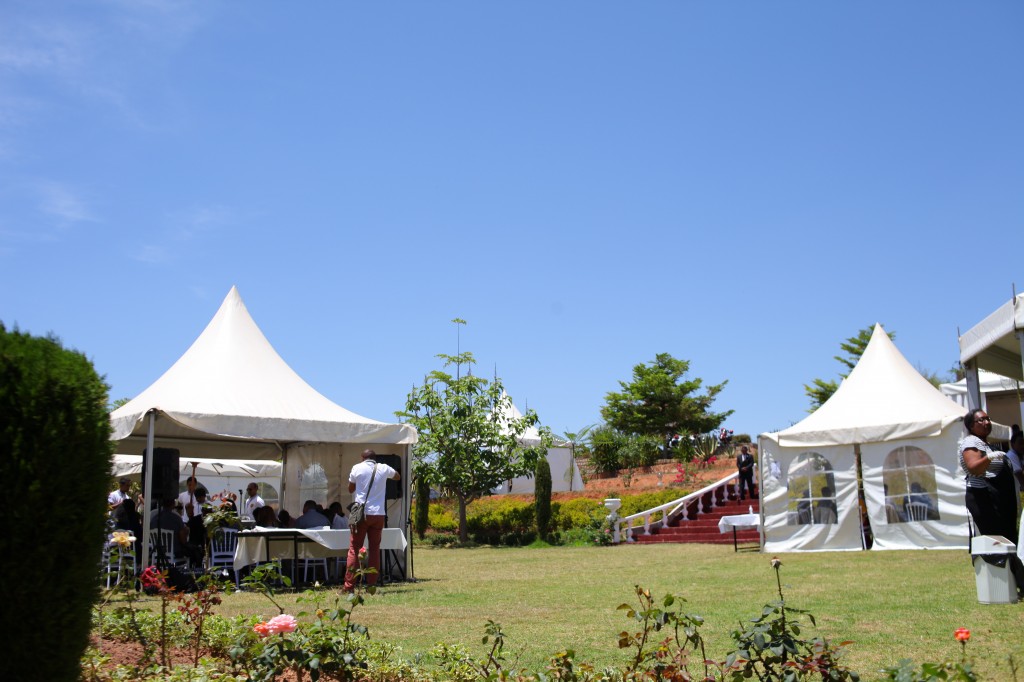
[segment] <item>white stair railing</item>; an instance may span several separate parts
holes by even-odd
[[[651,529],[667,525],[670,519],[679,514],[681,519],[686,520],[697,517],[700,513],[707,513],[729,499],[730,487],[733,494],[738,495],[738,471],[701,489],[678,499],[644,511],[624,517],[615,517],[614,537],[618,540],[624,536],[627,543],[633,542],[634,531],[643,528],[642,535],[651,535]],[[691,507],[695,507],[691,518]]]

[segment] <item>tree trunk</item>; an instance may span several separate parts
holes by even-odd
[[[467,506],[466,498],[462,495],[458,495],[459,511],[459,537],[460,543],[464,543],[468,542]]]

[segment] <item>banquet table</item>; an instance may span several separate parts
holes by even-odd
[[[734,546],[734,552],[738,550],[736,530],[756,530],[760,528],[760,515],[757,513],[749,513],[747,514],[733,515],[721,517],[718,526],[721,534],[727,533],[731,529],[733,534]]]
[[[239,532],[233,567],[237,573],[245,567],[260,562],[267,562],[279,559],[294,559],[346,557],[351,536],[348,529],[301,529],[267,528],[257,526],[252,529]],[[384,528],[380,547],[382,551],[405,550],[408,542],[400,528]]]

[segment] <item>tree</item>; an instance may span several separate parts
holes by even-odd
[[[856,336],[850,337],[840,344],[840,348],[846,354],[834,356],[835,360],[842,364],[848,370],[840,375],[841,379],[845,379],[856,366],[870,340],[874,329],[872,325],[858,331]],[[811,406],[808,412],[813,412],[822,405],[835,393],[839,386],[839,382],[835,380],[824,380],[819,378],[804,386],[806,394],[810,400]],[[888,332],[889,339],[895,339],[895,332]]]
[[[710,410],[712,403],[728,381],[707,387],[703,395],[696,394],[702,387],[702,379],[683,380],[689,369],[689,361],[677,359],[666,353],[656,355],[654,362],[637,364],[633,369],[633,381],[620,383],[621,392],[609,392],[606,397],[606,404],[601,411],[602,417],[610,427],[629,434],[658,436],[663,444],[674,435],[681,433],[705,433],[717,428],[733,411],[715,413]]]
[[[542,430],[542,445],[535,447],[523,447],[519,441],[524,432],[539,421],[535,412],[530,410],[521,418],[512,418],[512,402],[498,377],[491,381],[473,375],[468,371],[475,361],[468,351],[453,356],[440,354],[445,367],[456,366],[455,376],[439,369],[430,373],[421,387],[414,387],[408,396],[405,411],[395,413],[417,428],[419,439],[413,450],[418,474],[444,494],[454,497],[458,501],[460,541],[468,541],[466,509],[470,502],[485,495],[504,482],[520,476],[533,474],[539,458],[544,456],[551,437],[546,430]]]

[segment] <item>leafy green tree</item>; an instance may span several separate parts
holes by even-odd
[[[539,539],[547,541],[550,536],[550,527],[552,512],[551,500],[552,492],[552,481],[550,465],[546,457],[542,457],[538,460],[535,472],[535,491],[534,495],[535,511],[535,520]]]
[[[540,421],[531,409],[521,419],[512,417],[512,403],[498,377],[491,381],[472,375],[468,370],[475,361],[468,351],[453,355],[438,354],[446,367],[456,366],[455,375],[441,370],[431,371],[421,387],[414,387],[407,398],[405,411],[395,413],[418,429],[419,439],[413,450],[418,472],[430,484],[457,500],[459,511],[459,537],[462,542],[468,541],[466,507],[472,501],[485,495],[504,482],[520,476],[532,475],[550,440],[547,430],[542,431],[544,442],[538,447],[525,447],[518,441],[527,429]]]
[[[845,379],[856,366],[868,344],[873,333],[874,326],[872,325],[858,331],[856,336],[850,337],[840,344],[843,355],[834,356],[835,360],[842,364],[847,370],[839,375],[841,379]],[[806,394],[810,400],[811,405],[808,412],[813,412],[826,402],[836,391],[840,385],[838,380],[825,380],[818,378],[804,386]],[[889,339],[895,339],[895,332],[888,332]]]
[[[637,364],[634,368],[632,382],[620,382],[621,391],[608,393],[600,414],[610,427],[629,434],[657,436],[663,443],[677,433],[704,433],[717,428],[733,411],[717,413],[710,410],[712,404],[727,382],[708,386],[703,394],[697,394],[703,384],[700,378],[685,380],[690,365],[689,361],[677,359],[666,353],[656,355],[654,362]]]

